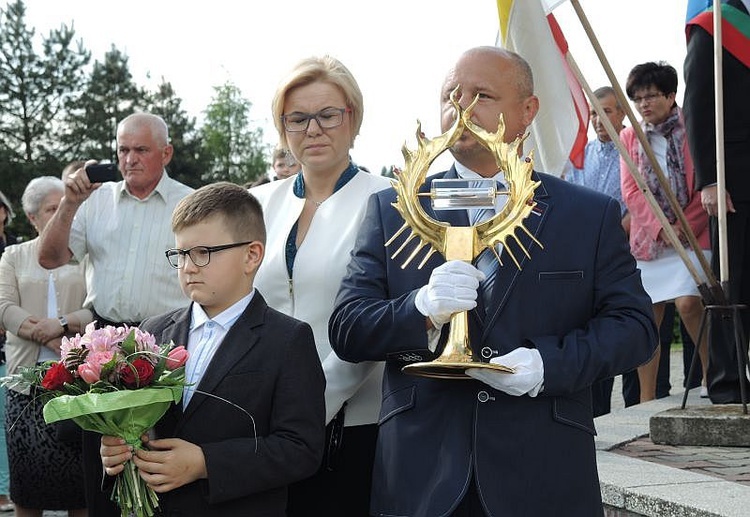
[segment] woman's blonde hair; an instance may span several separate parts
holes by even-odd
[[[328,83],[338,88],[344,94],[346,105],[351,111],[354,139],[359,133],[363,118],[363,96],[357,82],[349,70],[338,60],[327,55],[322,57],[312,57],[304,59],[298,63],[282,81],[278,86],[272,102],[272,114],[275,126],[278,132],[281,147],[288,148],[287,136],[282,120],[283,111],[286,98],[290,91],[301,86],[305,86],[318,81]]]

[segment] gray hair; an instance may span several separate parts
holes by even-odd
[[[0,191],[0,205],[4,206],[6,210],[7,216],[4,225],[9,225],[12,221],[15,215],[13,211],[12,207],[6,196]]]
[[[56,192],[64,192],[64,183],[60,178],[51,176],[43,176],[32,179],[25,188],[22,198],[22,205],[25,213],[33,215],[37,215],[45,198],[51,193]]]
[[[153,139],[160,145],[166,146],[170,144],[170,138],[167,124],[162,117],[146,112],[139,112],[129,115],[119,122],[117,129],[118,136],[129,124],[135,127],[147,127],[149,130]]]
[[[622,110],[619,100],[613,87],[609,86],[604,86],[597,89],[593,92],[595,97],[600,100],[605,98],[611,95],[615,99],[616,105],[618,109]]]

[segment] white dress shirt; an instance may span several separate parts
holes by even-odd
[[[84,306],[95,310],[102,317],[112,321],[139,322],[146,318],[185,306],[185,298],[180,288],[176,272],[166,261],[164,251],[174,246],[174,235],[171,229],[171,216],[177,202],[194,190],[170,178],[165,172],[154,191],[145,199],[141,200],[131,195],[125,187],[124,181],[104,183],[81,205],[74,218],[69,241],[69,247],[77,261],[82,261],[87,254],[91,263],[86,271],[87,297]]]
[[[228,332],[252,300],[255,290],[213,318],[209,318],[199,303],[192,303],[191,321],[187,349],[189,354],[185,369],[186,381],[190,384],[183,389],[183,407],[187,407],[204,374],[220,345]]]

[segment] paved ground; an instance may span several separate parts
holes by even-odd
[[[661,445],[654,444],[648,437],[644,436],[611,451],[617,453],[651,462],[700,473],[716,477],[729,481],[742,483],[750,487],[750,449],[731,447],[694,447]],[[670,352],[670,382],[673,387],[671,394],[682,393],[683,371],[682,354],[680,350]],[[613,389],[612,410],[618,410],[624,407],[621,395],[621,378],[617,378]],[[692,389],[691,396],[697,393],[699,389]]]
[[[734,447],[678,446],[656,445],[647,437],[643,437],[611,451],[617,453],[647,461],[716,477],[724,480],[743,484],[750,487],[750,449]]]
[[[598,434],[596,438],[597,458],[604,502],[610,506],[627,510],[607,510],[606,517],[644,516],[655,517],[748,517],[750,513],[750,448],[655,445],[648,438],[650,417],[657,413],[679,407],[682,400],[682,351],[672,351],[670,364],[671,397],[623,409],[620,379],[615,380],[612,404],[613,412],[594,420]],[[691,407],[711,404],[708,400],[699,397],[698,388],[690,391],[687,405]]]

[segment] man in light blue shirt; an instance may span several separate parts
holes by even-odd
[[[618,151],[595,110],[591,107],[590,114],[592,123],[597,135],[596,139],[588,142],[585,149],[584,165],[582,169],[575,168],[569,162],[564,175],[566,181],[604,193],[618,200],[621,206],[623,228],[628,232],[630,218],[622,198],[620,183],[620,159]],[[594,92],[608,118],[618,134],[623,129],[624,111],[618,102],[612,87],[606,86],[598,89]]]

